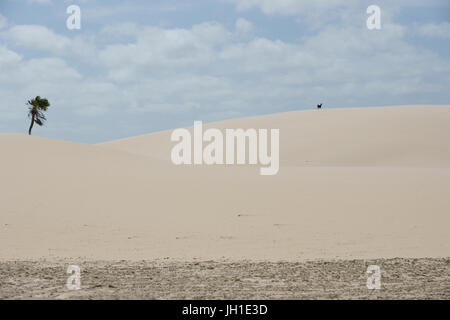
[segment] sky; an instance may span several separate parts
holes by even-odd
[[[450,104],[450,0],[229,0],[136,0],[132,1],[102,0],[0,0],[0,132],[27,133],[29,123],[26,101],[38,95],[50,100],[46,126],[33,128],[33,135],[79,142],[96,143],[158,131],[194,125],[194,119],[206,122],[289,111],[315,108],[318,103],[323,103],[323,108],[358,107],[418,104]],[[365,11],[369,5],[378,5],[381,11],[381,29],[369,30],[366,25],[369,14]],[[81,29],[67,29],[66,21],[70,15],[66,11],[70,5],[78,5],[81,11]]]

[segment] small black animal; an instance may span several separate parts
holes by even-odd
[[[317,107],[319,109],[321,109],[322,105],[322,103],[320,104],[318,104]]]

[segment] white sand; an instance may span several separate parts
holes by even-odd
[[[450,106],[445,106],[395,107],[299,111],[265,116],[224,121],[207,126],[222,128],[280,128],[280,170],[277,176],[259,176],[259,166],[176,167],[170,163],[170,131],[124,139],[94,146],[16,134],[1,134],[0,199],[0,259],[52,258],[63,257],[91,259],[148,259],[169,257],[173,259],[219,259],[290,260],[341,258],[436,257],[450,256]]]

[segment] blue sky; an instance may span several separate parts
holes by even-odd
[[[37,95],[48,98],[52,105],[48,113],[48,121],[44,127],[32,129],[35,135],[81,142],[94,143],[168,129],[192,125],[194,120],[210,121],[311,108],[321,101],[326,107],[354,107],[415,104],[450,104],[450,3],[446,0],[419,1],[415,0],[376,1],[338,0],[264,0],[129,1],[0,0],[0,132],[27,132],[26,101]],[[381,30],[367,30],[366,25],[366,8],[373,3],[381,8]],[[66,26],[66,7],[76,3],[81,9],[81,30],[69,30]]]

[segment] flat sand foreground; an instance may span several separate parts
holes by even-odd
[[[296,262],[253,262],[249,261],[231,262],[204,261],[180,262],[159,260],[153,261],[79,261],[73,260],[61,261],[18,261],[0,262],[0,299],[450,299],[450,259],[398,259],[318,261]],[[81,269],[81,283],[80,290],[68,290],[65,285],[68,277],[66,273],[68,265],[77,262]],[[373,264],[378,265],[381,270],[381,290],[371,290],[367,288],[367,266]]]
[[[117,260],[125,259],[131,261],[162,259],[183,261],[204,260],[248,260],[256,262],[284,261],[297,262],[318,259],[332,259],[444,258],[450,256],[450,113],[449,106],[405,106],[395,107],[299,111],[252,118],[231,120],[207,125],[219,128],[280,128],[280,172],[274,176],[259,176],[259,166],[174,166],[170,161],[170,131],[163,132],[97,145],[90,145],[16,134],[0,134],[1,163],[0,170],[0,256],[1,260],[78,259],[82,261]]]

